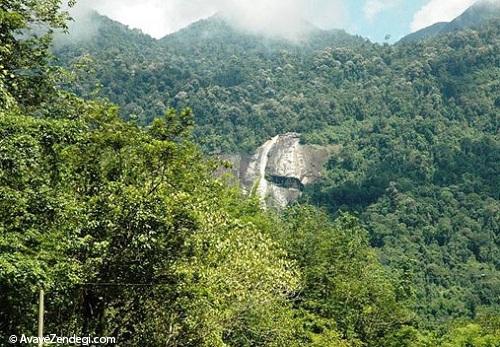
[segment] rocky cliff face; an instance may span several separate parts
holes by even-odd
[[[272,138],[259,148],[253,156],[232,156],[225,158],[232,162],[234,175],[238,178],[241,185],[247,193],[255,192],[262,200],[263,204],[278,207],[284,207],[299,198],[305,185],[313,183],[321,177],[321,170],[333,150],[323,147],[300,144],[300,136],[296,133],[289,133]]]

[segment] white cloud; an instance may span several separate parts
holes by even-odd
[[[115,20],[128,25],[133,28],[138,28],[154,37],[159,38],[167,34],[175,31],[195,21],[209,16],[215,13],[216,11],[213,1],[193,0],[145,0],[141,1],[133,0],[80,0],[78,6],[85,7],[94,9],[103,14]]]
[[[422,29],[438,22],[447,22],[452,20],[461,14],[477,0],[431,0],[416,13],[411,24],[411,28],[412,32]]]
[[[304,18],[324,28],[340,27],[345,12],[342,0],[140,0],[80,0],[79,7],[92,8],[111,18],[134,28],[138,28],[151,35],[158,38],[178,30],[197,20],[211,16],[215,13],[220,12],[239,26],[245,29],[289,37],[301,32],[304,27]]]
[[[374,21],[375,17],[384,11],[396,6],[401,2],[398,0],[367,0],[363,8],[363,12],[366,19],[370,21]]]
[[[302,3],[300,1],[278,0],[271,1],[265,0],[255,0],[251,1],[243,0],[235,0],[231,1],[219,0],[221,11],[233,24],[243,29],[247,29],[256,32],[267,32],[273,35],[281,35],[287,37],[294,37],[303,30],[303,26],[301,8]]]

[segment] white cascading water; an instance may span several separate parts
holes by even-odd
[[[259,153],[258,164],[259,181],[257,189],[257,194],[262,200],[264,204],[268,189],[268,182],[265,177],[267,164],[269,159],[269,153],[278,140],[279,139],[279,135],[273,138],[265,143],[261,148],[261,152]]]
[[[301,194],[300,189],[291,187],[280,186],[276,180],[268,181],[265,176],[269,175],[278,178],[288,178],[296,180],[303,184],[311,183],[320,177],[320,169],[329,156],[325,149],[318,149],[311,146],[307,147],[300,144],[300,135],[294,132],[276,136],[266,142],[250,157],[240,157],[237,166],[236,172],[244,190],[248,194],[254,192],[260,200],[263,208],[268,206],[279,207],[286,207],[289,203],[297,200]]]

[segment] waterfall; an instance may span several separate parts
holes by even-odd
[[[261,148],[259,155],[258,162],[258,171],[259,177],[258,175],[259,182],[258,180],[257,194],[263,200],[264,204],[267,193],[268,189],[268,182],[265,177],[266,175],[266,170],[269,158],[269,153],[279,139],[279,135],[273,138],[265,143]]]
[[[236,167],[231,171],[239,180],[244,192],[248,194],[255,193],[264,208],[268,205],[275,207],[285,207],[291,202],[295,201],[300,197],[304,185],[312,183],[321,178],[321,170],[333,151],[329,148],[309,145],[301,145],[299,134],[295,133],[289,133],[276,136],[266,142],[251,156],[243,155],[233,159]]]

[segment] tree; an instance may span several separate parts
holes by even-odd
[[[304,275],[304,287],[296,305],[303,313],[305,327],[313,342],[331,335],[336,330],[341,337],[354,344],[366,344],[372,346],[384,346],[384,338],[412,321],[405,306],[406,294],[400,289],[396,278],[391,278],[378,262],[374,253],[369,248],[365,232],[354,218],[346,214],[332,223],[326,215],[310,207],[296,207],[288,210],[283,220],[288,223],[287,234],[282,236],[282,240],[292,259],[296,260]]]
[[[11,108],[14,99],[22,106],[36,106],[55,92],[54,77],[54,68],[49,65],[51,54],[49,48],[52,38],[53,29],[66,29],[67,13],[59,11],[62,0],[11,0],[0,3],[0,108]],[[69,0],[69,6],[73,5],[74,0]]]

